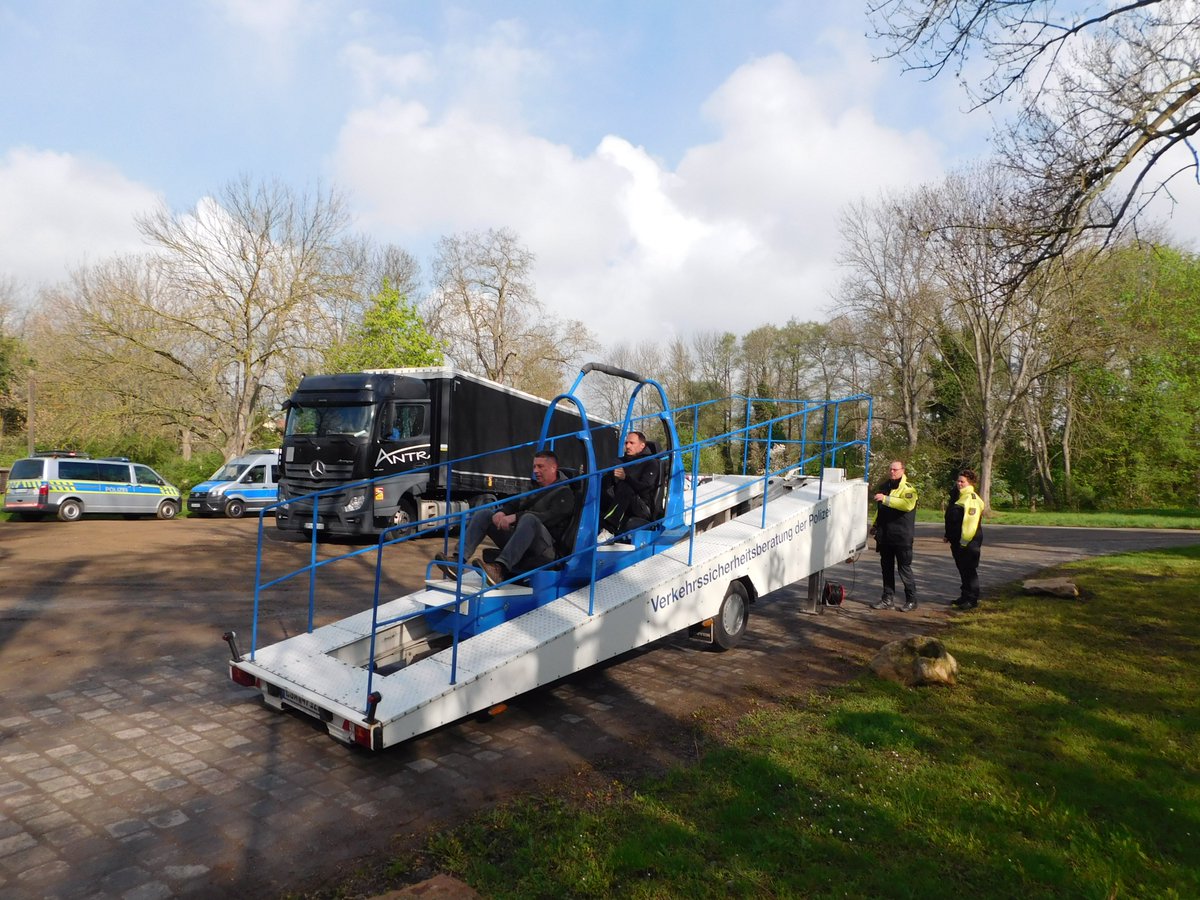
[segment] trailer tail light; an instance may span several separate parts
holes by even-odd
[[[230,672],[232,681],[237,684],[248,687],[259,687],[258,679],[253,675],[243,670],[236,666],[230,666]]]
[[[382,749],[381,730],[354,723],[347,719],[343,719],[342,728],[354,743],[371,750]]]

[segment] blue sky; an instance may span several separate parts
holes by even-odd
[[[711,329],[742,333],[767,322],[824,318],[837,278],[837,216],[846,203],[931,179],[986,151],[987,118],[967,115],[951,80],[926,84],[889,62],[875,63],[862,3],[697,0],[625,2],[386,2],[375,0],[0,0],[0,260],[0,275],[27,297],[84,263],[143,249],[132,220],[160,203],[183,212],[239,175],[281,180],[299,190],[332,184],[347,195],[358,230],[413,251],[426,267],[437,237],[470,229],[510,227],[536,255],[535,279],[540,300],[557,316],[581,319],[607,343],[632,339],[631,322],[654,340]]]

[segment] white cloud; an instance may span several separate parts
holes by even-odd
[[[271,42],[296,29],[315,11],[318,5],[310,0],[213,0],[230,22],[255,34],[263,41]]]
[[[417,51],[396,55],[383,54],[362,43],[352,43],[342,51],[342,58],[354,74],[364,94],[370,98],[401,90],[431,81],[434,75],[431,55],[425,51]]]
[[[0,274],[12,276],[29,291],[65,278],[74,267],[119,253],[139,252],[145,249],[134,223],[134,216],[148,212],[162,201],[160,195],[145,186],[129,180],[110,165],[66,154],[17,148],[0,158]]]
[[[851,105],[829,86],[837,84],[837,72],[810,79],[789,57],[778,55],[751,61],[734,72],[710,97],[703,110],[720,131],[716,140],[688,151],[674,171],[619,136],[608,135],[588,156],[496,120],[485,122],[455,106],[439,116],[417,101],[388,98],[353,113],[344,124],[335,155],[336,178],[355,195],[366,228],[380,238],[405,243],[427,236],[491,227],[512,227],[537,256],[536,278],[541,298],[556,315],[582,319],[606,342],[713,329],[742,333],[767,322],[823,318],[829,294],[836,284],[837,217],[845,203],[889,185],[908,184],[938,175],[938,146],[921,132],[900,133],[880,126],[865,109]]]

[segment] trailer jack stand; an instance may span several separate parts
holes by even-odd
[[[232,661],[236,663],[242,661],[242,656],[236,642],[237,635],[235,631],[228,631],[223,634],[223,638],[229,645],[232,657]]]

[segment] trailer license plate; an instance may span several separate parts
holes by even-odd
[[[319,719],[319,710],[316,704],[285,689],[282,696],[285,702],[302,710]]]

